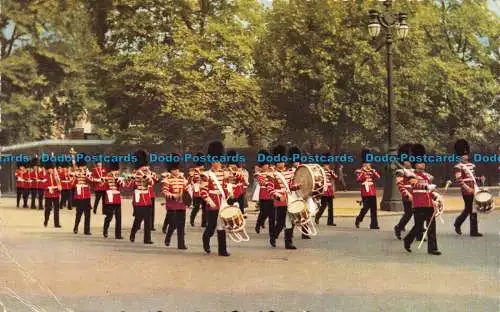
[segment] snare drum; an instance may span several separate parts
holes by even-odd
[[[288,212],[290,219],[291,222],[296,225],[302,225],[306,223],[310,220],[310,212],[305,202],[306,201],[300,200],[302,199],[298,199],[288,203]]]
[[[324,192],[326,185],[326,175],[324,169],[320,165],[316,164],[305,164],[298,167],[295,173],[293,180],[293,185],[298,185],[297,194],[304,199],[305,199],[311,196],[315,197],[320,196]]]
[[[483,189],[480,189],[476,194],[474,198],[475,206],[476,210],[481,213],[487,213],[491,212],[494,208],[494,202],[492,194],[487,190]]]
[[[234,242],[238,242],[249,241],[249,237],[245,229],[245,222],[244,217],[239,207],[233,205],[229,205],[224,207],[220,210],[219,216],[224,224],[224,228],[229,232],[229,236]]]

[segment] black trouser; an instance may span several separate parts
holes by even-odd
[[[134,206],[134,210],[135,212],[134,216],[134,220],[131,232],[131,237],[132,235],[135,239],[135,235],[139,228],[142,222],[144,221],[144,243],[150,242],[151,240],[151,211],[152,207],[150,206]]]
[[[430,223],[432,217],[434,213],[434,207],[426,207],[424,208],[420,207],[413,209],[414,219],[415,224],[414,225],[408,234],[404,239],[406,243],[410,245],[418,235],[424,231],[424,222],[427,221],[428,225],[428,251],[434,251],[438,250],[436,234],[436,222],[435,217],[432,221],[432,223]]]
[[[370,228],[378,227],[377,212],[377,200],[376,196],[365,196],[367,197],[362,197],[362,200],[363,206],[357,218],[358,222],[362,222],[364,217],[368,211],[369,209],[370,211],[370,215],[371,219]]]
[[[71,190],[71,194],[70,198],[71,204],[72,207],[76,207],[76,204],[74,200],[75,195],[76,191],[76,188],[72,188]]]
[[[75,203],[76,209],[76,214],[74,230],[76,233],[78,230],[79,224],[83,213],[84,215],[84,231],[85,235],[90,233],[90,229],[91,207],[91,199],[89,198],[87,199],[77,199],[73,200],[74,205]]]
[[[405,229],[405,227],[409,221],[410,221],[413,214],[412,203],[412,201],[406,200],[401,201],[403,202],[404,212],[399,222],[396,226],[397,229],[401,231]]]
[[[274,229],[274,238],[277,239],[285,226],[287,211],[287,206],[282,206],[278,207],[275,207],[276,219],[276,225]]]
[[[17,187],[16,189],[17,199],[16,203],[16,207],[19,208],[21,199],[23,195],[24,189],[25,188]]]
[[[58,197],[56,198],[45,198],[45,200],[44,223],[47,224],[49,220],[52,208],[54,209],[54,224],[55,228],[60,226],[59,217],[59,199]]]
[[[155,198],[151,198],[151,230],[155,229]]]
[[[38,198],[38,207],[39,209],[43,209],[43,201],[44,189],[32,188],[31,189],[31,208],[34,209],[36,208],[35,203],[35,198]]]
[[[207,224],[203,234],[203,239],[206,240],[210,240],[210,238],[214,235],[217,225],[219,211],[217,210],[208,210],[207,208]]]
[[[470,195],[462,195],[464,202],[465,205],[463,210],[460,215],[456,218],[454,225],[459,228],[460,228],[464,221],[470,216],[470,234],[477,234],[478,232],[478,226],[477,213],[473,212],[473,207],[474,195],[472,194]]]
[[[323,214],[325,209],[328,207],[328,212],[327,225],[332,225],[334,224],[333,205],[333,196],[321,196],[321,205],[319,210],[316,215],[316,220],[319,221],[319,220]]]
[[[173,217],[173,211],[171,210],[166,210],[166,214],[164,220],[162,228],[162,232],[166,233],[168,230],[169,224],[170,226],[170,221]]]
[[[244,214],[245,212],[245,194],[243,194],[235,201],[238,203],[241,213]]]
[[[168,245],[170,245],[171,238],[174,230],[177,230],[177,238],[178,248],[182,248],[185,247],[185,231],[186,211],[184,210],[176,210],[171,212],[171,216],[169,219],[169,223],[168,230],[166,234],[165,243]]]
[[[72,208],[72,193],[71,189],[63,189],[61,193],[61,195],[60,208],[62,209],[65,204],[67,204],[67,208],[70,209]]]
[[[200,197],[194,197],[193,200],[193,208],[190,215],[190,224],[193,225],[197,214],[200,209],[202,210],[202,220],[201,222],[202,226],[206,226],[206,207],[205,209],[206,204],[204,200]]]
[[[104,205],[104,201],[105,191],[103,190],[96,190],[95,192],[94,190],[95,196],[95,197],[93,209],[94,213],[96,213],[97,207],[99,203],[99,202],[102,198],[102,205]]]
[[[256,227],[262,226],[265,222],[266,220],[269,216],[269,212],[272,211],[273,203],[273,199],[268,199],[270,200],[259,200],[259,213],[257,219]]]
[[[22,193],[23,201],[23,208],[28,208],[28,202],[30,191],[30,189],[28,188],[23,188],[23,195]]]
[[[103,203],[104,207],[104,212],[105,216],[104,223],[103,232],[107,235],[110,224],[113,218],[114,215],[115,217],[115,238],[119,238],[122,236],[121,233],[121,204],[107,204]]]

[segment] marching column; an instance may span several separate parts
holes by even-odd
[[[474,196],[478,189],[477,178],[475,175],[475,165],[469,161],[470,148],[469,144],[466,140],[460,139],[455,144],[455,151],[457,155],[461,156],[461,162],[454,166],[454,175],[455,179],[460,186],[464,203],[464,209],[454,222],[455,232],[460,235],[462,234],[461,230],[461,226],[466,219],[470,216],[470,236],[475,237],[479,237],[483,236],[478,230],[478,222],[477,213],[473,211]]]
[[[223,203],[223,199],[227,196],[226,181],[226,177],[225,172],[222,168],[221,162],[213,161],[210,165],[210,169],[202,174],[202,184],[201,195],[207,204],[207,226],[203,234],[203,247],[206,253],[210,253],[210,239],[217,228],[218,250],[219,256],[231,256],[227,251],[226,234],[219,216],[219,211]],[[221,157],[224,153],[224,147],[222,143],[218,141],[216,141],[209,144],[207,152],[207,156],[212,157]]]
[[[177,248],[183,250],[187,249],[185,241],[186,203],[182,200],[185,198],[190,198],[189,193],[187,180],[179,169],[179,162],[169,162],[167,165],[167,170],[169,171],[169,175],[162,180],[162,192],[166,200],[165,204],[168,212],[172,211],[172,216],[169,220],[168,230],[165,237],[165,245],[170,247],[171,238],[174,231],[177,230]],[[181,157],[178,155],[174,154],[172,158]]]
[[[120,163],[116,162],[112,162],[110,165],[109,172],[106,173],[103,178],[105,182],[105,191],[103,201],[103,211],[105,218],[103,228],[103,236],[107,238],[110,224],[114,215],[115,219],[115,239],[123,239],[121,232],[121,194],[120,189],[125,185],[123,178],[120,177]]]
[[[59,176],[55,167],[53,163],[47,163],[46,165],[47,171],[44,178],[47,180],[45,187],[45,194],[44,192],[45,202],[44,225],[46,227],[48,223],[52,209],[54,209],[54,227],[57,228],[61,227],[59,219],[59,204],[60,192],[62,188]]]
[[[372,169],[371,164],[365,160],[366,154],[370,152],[366,149],[362,151],[362,160],[363,164],[361,169],[356,170],[356,180],[361,186],[361,192],[362,202],[363,206],[359,214],[356,218],[355,223],[356,228],[359,228],[359,224],[362,222],[365,215],[370,210],[371,223],[370,224],[370,229],[379,229],[377,215],[377,203],[375,181],[379,179],[380,177],[379,173],[374,169]]]
[[[436,221],[434,215],[435,213],[433,200],[436,200],[440,196],[434,192],[436,185],[432,184],[433,176],[424,171],[426,167],[425,163],[415,163],[415,178],[410,178],[410,191],[413,198],[413,211],[415,224],[404,239],[404,248],[409,252],[411,252],[411,245],[412,243],[419,233],[423,232],[424,222],[428,221],[428,253],[432,255],[439,255],[442,253],[438,250],[436,232]],[[412,146],[412,150],[415,155],[425,155],[425,147],[419,143]]]

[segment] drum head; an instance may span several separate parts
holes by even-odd
[[[490,201],[491,199],[492,201],[492,196],[489,192],[485,191],[480,191],[476,194],[475,199],[476,201],[481,203],[485,203]]]
[[[298,185],[297,193],[300,197],[305,198],[309,196],[313,193],[314,187],[314,177],[312,172],[310,168],[306,166],[302,165],[296,169],[293,179],[293,184]]]
[[[288,206],[288,212],[292,214],[299,213],[303,210],[305,209],[305,202],[301,200],[295,200],[297,201],[290,202]]]
[[[241,214],[241,212],[239,208],[235,206],[227,206],[220,211],[220,214],[221,218],[226,219],[228,219],[235,216],[239,214]]]

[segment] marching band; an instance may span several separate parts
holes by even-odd
[[[201,225],[204,229],[202,241],[205,253],[211,253],[210,240],[217,230],[218,256],[230,256],[227,247],[226,236],[237,242],[247,241],[245,214],[247,189],[249,185],[248,171],[242,165],[235,162],[224,165],[219,162],[211,162],[207,171],[202,163],[194,163],[185,178],[178,162],[167,163],[167,172],[158,175],[149,168],[147,151],[140,150],[135,153],[137,160],[133,174],[120,173],[120,163],[111,163],[107,169],[100,163],[90,171],[84,159],[70,163],[48,163],[41,166],[37,156],[28,164],[18,164],[15,175],[17,191],[16,205],[18,209],[23,199],[23,208],[28,208],[28,198],[31,194],[31,208],[36,210],[35,201],[38,200],[38,209],[44,209],[44,224],[46,228],[53,210],[54,227],[60,228],[59,212],[66,204],[68,209],[76,207],[74,230],[77,235],[80,221],[84,215],[84,235],[90,235],[91,213],[91,190],[95,193],[94,212],[102,199],[104,219],[103,236],[108,238],[108,231],[114,216],[115,239],[122,239],[122,191],[133,190],[132,202],[134,219],[129,240],[134,243],[136,234],[144,221],[144,244],[153,244],[151,233],[154,228],[154,186],[161,183],[161,193],[165,200],[166,215],[162,230],[165,235],[165,245],[170,246],[173,233],[177,231],[177,248],[181,250],[187,249],[185,238],[186,209],[192,207],[189,222],[193,227],[198,211],[202,211]],[[259,234],[268,219],[269,244],[275,248],[280,233],[284,230],[285,249],[296,249],[293,243],[293,230],[297,227],[305,240],[317,234],[313,224],[317,224],[327,208],[327,226],[335,226],[333,204],[336,183],[341,181],[331,164],[305,165],[292,161],[288,164],[281,160],[269,162],[267,157],[255,167],[254,177],[255,185],[250,200],[257,201],[259,212],[254,230]],[[444,204],[431,175],[427,172],[425,163],[404,161],[396,172],[396,183],[401,194],[404,212],[394,230],[396,238],[403,241],[403,248],[410,253],[412,243],[416,239],[421,241],[427,237],[429,255],[441,255],[437,245],[436,230],[436,219],[443,212]],[[470,148],[467,141],[459,140],[455,145],[456,154],[461,156],[461,162],[454,166],[454,177],[461,190],[465,208],[456,219],[454,225],[455,232],[461,236],[461,224],[470,217],[470,235],[476,237],[483,236],[478,230],[478,212],[489,212],[494,209],[494,201],[489,191],[478,185],[474,164],[469,161]],[[369,210],[371,218],[370,229],[379,229],[377,214],[376,182],[381,176],[364,158],[368,150],[362,150],[363,161],[362,167],[354,172],[360,187],[362,208],[355,220],[355,227],[358,228]],[[424,145],[405,143],[400,148],[398,154],[425,155]],[[229,151],[226,155],[223,143],[216,141],[209,144],[207,154],[214,156],[236,155],[236,151]],[[286,155],[288,150],[281,145],[276,145],[270,154],[263,150],[259,152],[264,155]],[[401,234],[413,216],[415,224],[402,240]],[[293,146],[288,151],[289,160],[301,151]]]

